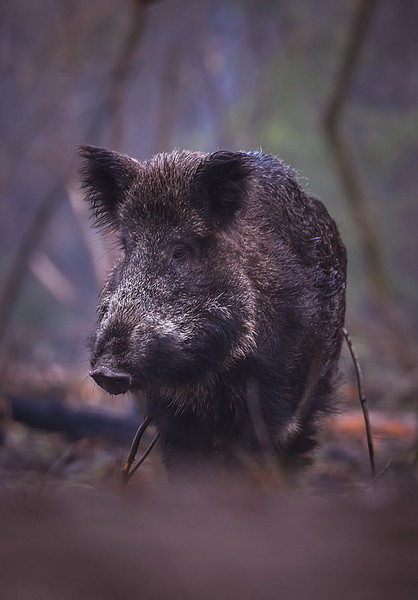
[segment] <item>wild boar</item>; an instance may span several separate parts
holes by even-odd
[[[257,152],[218,151],[210,154],[176,150],[144,162],[107,150],[84,145],[78,150],[84,160],[81,172],[82,186],[97,226],[114,232],[121,246],[120,256],[106,281],[101,296],[96,330],[91,338],[91,377],[112,395],[141,390],[146,396],[146,411],[158,432],[162,457],[168,469],[204,468],[225,468],[265,459],[266,452],[283,462],[295,462],[314,447],[318,422],[332,408],[344,325],[346,274],[346,252],[336,225],[321,202],[304,191],[297,183],[294,171],[277,158]]]

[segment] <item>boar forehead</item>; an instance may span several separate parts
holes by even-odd
[[[204,159],[205,154],[176,151],[170,154],[161,154],[146,162],[142,163],[136,180],[120,208],[119,215],[119,221],[126,234],[135,234],[138,228],[159,229],[165,232],[175,230],[179,233],[206,235],[209,229],[208,207],[205,201],[205,190],[200,188],[196,184],[196,171]]]

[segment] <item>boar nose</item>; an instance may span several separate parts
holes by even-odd
[[[94,379],[97,384],[109,393],[114,395],[126,393],[129,389],[131,384],[131,376],[127,373],[119,371],[115,371],[106,367],[99,367],[90,371],[89,375]]]

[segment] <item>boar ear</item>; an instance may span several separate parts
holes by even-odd
[[[247,193],[253,169],[249,156],[239,152],[219,151],[208,156],[198,170],[197,175],[200,188],[206,190],[211,207],[212,214],[216,223],[225,226],[231,222],[235,213],[241,207]]]
[[[81,183],[85,198],[90,205],[95,225],[107,229],[117,229],[116,217],[118,206],[123,200],[127,192],[134,182],[139,170],[139,163],[126,155],[100,148],[85,145],[77,148],[77,152],[84,160],[80,173]]]

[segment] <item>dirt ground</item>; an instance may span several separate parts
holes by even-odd
[[[164,599],[201,600],[315,599],[414,600],[418,593],[418,519],[416,510],[418,491],[415,481],[416,426],[414,413],[371,412],[376,458],[376,480],[372,483],[361,412],[353,405],[326,423],[314,463],[293,481],[259,471],[250,483],[224,478],[215,484],[195,480],[176,485],[168,482],[155,449],[125,489],[121,487],[119,473],[128,452],[128,444],[117,444],[97,438],[70,439],[65,435],[32,429],[7,418],[3,421],[3,443],[0,449],[0,597],[16,600]]]

